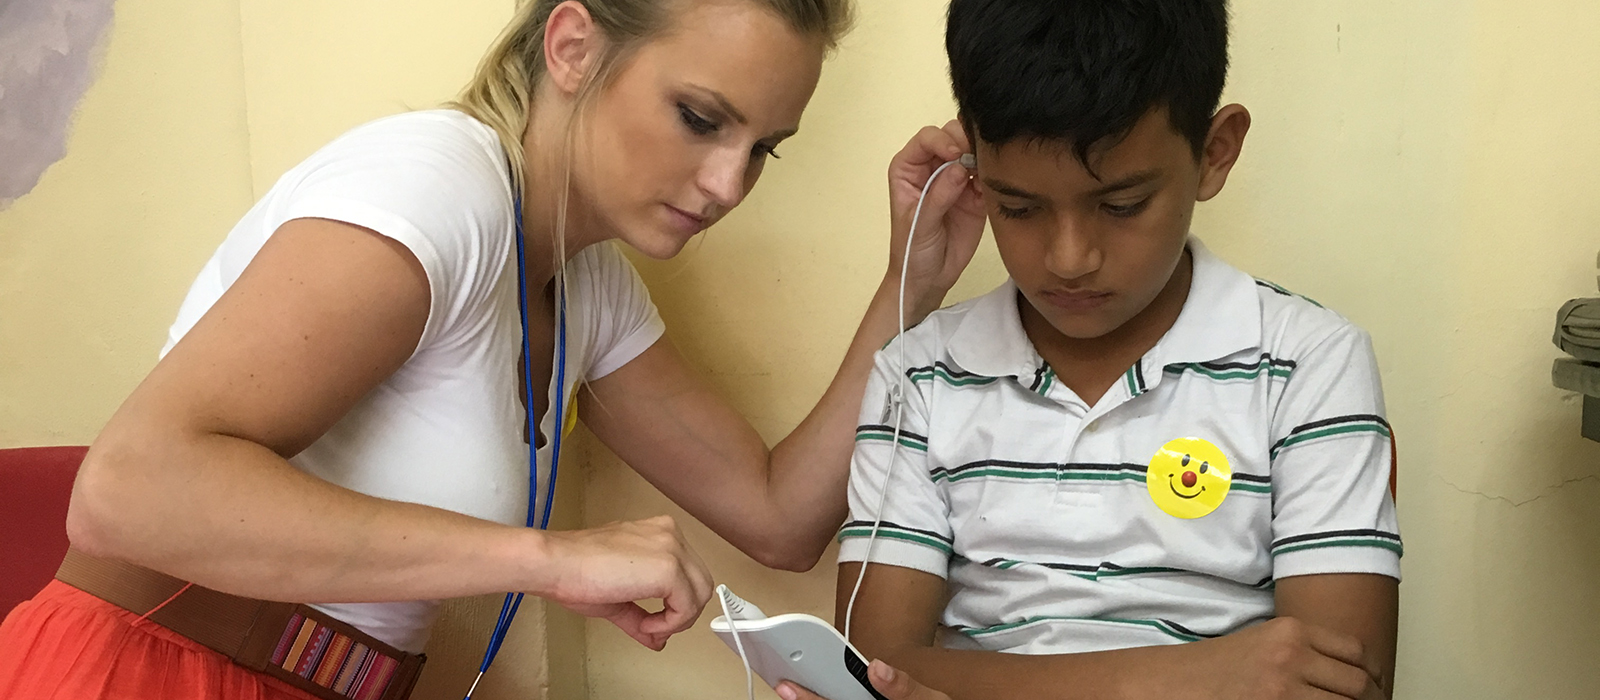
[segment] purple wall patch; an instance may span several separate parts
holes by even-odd
[[[30,191],[48,167],[64,156],[72,114],[94,77],[100,43],[111,22],[113,0],[0,0],[0,209]]]

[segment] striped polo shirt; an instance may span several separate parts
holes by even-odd
[[[983,296],[935,313],[878,354],[863,405],[849,487],[851,518],[840,531],[840,562],[863,561],[886,477],[893,478],[871,562],[918,569],[947,579],[951,597],[942,618],[944,646],[1035,654],[1072,653],[1193,641],[1227,634],[1274,616],[1273,582],[1288,576],[1369,572],[1399,579],[1401,543],[1388,482],[1394,456],[1376,361],[1367,334],[1333,311],[1233,268],[1192,239],[1193,277],[1187,301],[1173,327],[1092,407],[1056,378],[1023,331],[1017,304],[1026,302],[1010,282]],[[1185,520],[1159,508],[1146,482],[1152,461],[1170,440],[1203,439],[1223,454],[1233,473],[1224,499],[1205,516]],[[892,445],[894,412],[890,397],[902,372],[908,377],[898,446]],[[894,449],[900,454],[891,475],[887,468]],[[899,366],[902,341],[908,366]]]

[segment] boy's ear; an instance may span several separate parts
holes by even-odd
[[[1240,104],[1230,104],[1217,112],[1213,119],[1201,157],[1201,177],[1197,200],[1204,202],[1216,196],[1223,188],[1230,172],[1241,154],[1244,141],[1251,125],[1251,114]]]
[[[956,117],[956,121],[960,126],[967,138],[967,142],[969,145],[968,152],[975,154],[979,147],[979,143],[971,123],[967,118],[966,114],[958,111]]]

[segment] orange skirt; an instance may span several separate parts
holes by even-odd
[[[52,581],[41,593],[14,609],[0,625],[0,698],[36,700],[88,700],[142,698],[169,700],[315,700],[314,696],[272,678],[246,670],[225,657],[167,629],[59,581]]]

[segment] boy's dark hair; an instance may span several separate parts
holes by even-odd
[[[1088,168],[1090,151],[1098,142],[1120,140],[1151,109],[1165,106],[1174,129],[1188,140],[1199,158],[1227,76],[1228,0],[951,0],[946,39],[953,89],[965,129],[982,141],[999,146],[1019,139],[1065,142],[1079,161]]]

